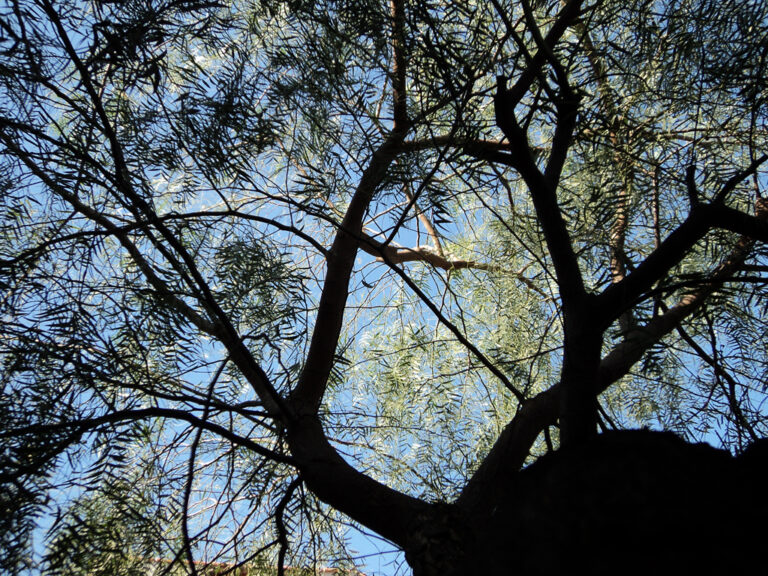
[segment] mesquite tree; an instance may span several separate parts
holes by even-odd
[[[631,529],[658,531],[650,546],[673,548],[684,527],[746,522],[741,512],[720,513],[717,498],[701,486],[698,475],[712,474],[722,492],[750,492],[752,472],[736,471],[725,453],[694,448],[664,434],[616,435],[613,430],[662,427],[688,440],[707,440],[738,455],[765,435],[768,7],[764,1],[667,0],[636,2],[559,0],[2,0],[0,4],[0,561],[10,573],[34,568],[57,574],[140,573],[149,569],[200,573],[200,562],[306,566],[345,558],[345,528],[351,523],[377,533],[401,549],[417,574],[610,572],[618,568],[594,547],[602,539],[614,549],[641,552]],[[667,558],[643,548],[642,561],[626,558],[619,570],[659,571],[654,559]],[[685,522],[673,528],[642,510],[670,511]]]

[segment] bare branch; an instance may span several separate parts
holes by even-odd
[[[407,76],[405,50],[405,0],[390,0],[390,6],[392,22],[392,45],[393,61],[392,66],[393,90],[394,132],[403,133],[409,128],[409,121],[407,110],[408,102],[406,88]]]
[[[53,433],[61,431],[81,435],[107,424],[111,424],[157,418],[175,419],[185,421],[196,427],[218,435],[235,445],[243,447],[271,460],[292,465],[296,464],[295,460],[289,456],[272,451],[247,438],[242,437],[228,429],[222,426],[195,416],[186,410],[155,407],[130,410],[117,410],[98,417],[80,419],[75,421],[63,422],[48,424],[37,424],[27,427],[8,429],[0,432],[0,438],[8,438],[17,437],[32,433],[48,432]]]

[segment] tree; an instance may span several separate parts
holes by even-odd
[[[154,557],[195,575],[199,560],[301,565],[340,557],[347,522],[370,529],[403,549],[416,574],[613,572],[646,573],[654,561],[677,550],[685,560],[699,538],[726,522],[746,525],[750,514],[726,501],[743,490],[759,519],[761,455],[746,447],[765,436],[767,208],[765,191],[768,6],[763,2],[684,0],[651,2],[368,0],[358,1],[3,0],[0,10],[0,85],[2,356],[2,566],[15,574],[35,564],[50,573],[130,573]],[[743,458],[691,445],[664,434],[598,433],[644,426],[671,430],[690,441],[707,439]],[[759,541],[733,530],[718,534],[729,562]],[[44,512],[53,519],[43,559],[31,556],[34,526]],[[656,514],[671,507],[689,523],[659,530]],[[594,547],[600,539],[643,556],[630,562]],[[590,521],[578,499],[599,511]],[[702,475],[723,487],[716,497]],[[709,554],[699,569],[715,569]]]

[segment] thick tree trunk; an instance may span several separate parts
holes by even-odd
[[[501,575],[561,575],[736,574],[759,573],[764,570],[763,549],[768,498],[763,490],[768,476],[768,444],[755,445],[738,459],[705,445],[689,445],[671,434],[638,431],[604,434],[593,440],[546,456],[527,469],[497,497],[499,505],[488,515],[462,515],[454,505],[438,505],[414,520],[405,554],[416,576]]]
[[[570,446],[593,438],[597,432],[598,403],[597,399],[598,393],[597,383],[602,349],[602,332],[590,326],[592,319],[588,314],[581,313],[572,318],[566,318],[564,341],[564,355],[560,383],[561,388],[559,417],[561,445]]]

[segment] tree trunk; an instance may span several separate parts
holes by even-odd
[[[560,414],[559,418],[561,446],[571,446],[591,439],[597,434],[598,404],[597,397],[598,393],[597,381],[602,349],[602,332],[591,326],[592,318],[587,314],[581,313],[572,315],[576,318],[566,318],[564,341],[564,355],[561,376]]]

